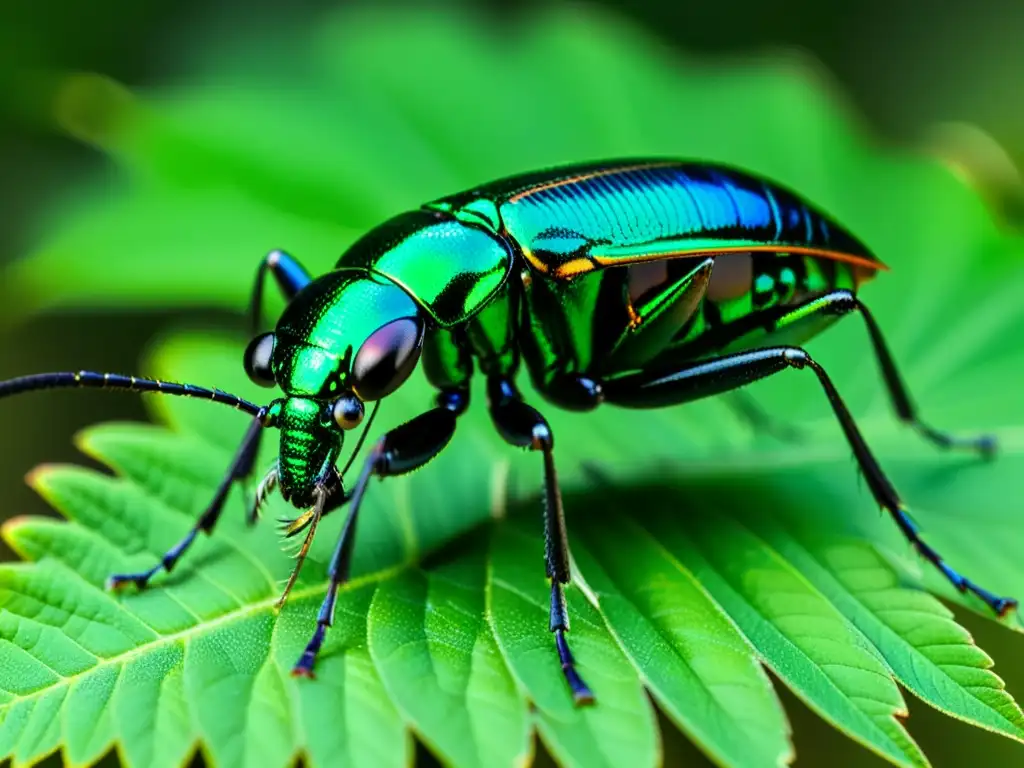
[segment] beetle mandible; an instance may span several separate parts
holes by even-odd
[[[212,532],[233,483],[250,478],[262,433],[272,427],[280,429],[280,457],[258,487],[250,521],[274,486],[300,513],[286,530],[290,536],[307,531],[294,571],[278,602],[284,604],[322,515],[348,504],[350,508],[329,566],[329,583],[314,632],[292,673],[309,677],[333,615],[337,589],[348,579],[359,510],[370,478],[400,475],[426,464],[447,446],[469,401],[469,381],[477,370],[485,377],[489,414],[502,439],[543,455],[547,577],[551,585],[550,627],[568,686],[578,704],[594,701],[567,644],[569,621],[563,589],[570,581],[569,550],[554,457],[555,435],[542,414],[523,400],[515,382],[521,360],[537,392],[554,407],[585,411],[606,403],[628,408],[660,408],[735,390],[788,368],[815,374],[877,503],[889,513],[911,544],[961,591],[973,593],[1001,616],[1017,605],[962,577],[925,543],[826,372],[800,345],[845,314],[860,313],[897,417],[936,445],[993,453],[993,438],[954,438],[920,421],[875,319],[857,297],[858,288],[885,266],[862,243],[834,220],[779,184],[718,164],[653,158],[562,166],[495,181],[395,216],[355,241],[329,273],[314,279],[292,256],[273,250],[259,265],[250,308],[254,335],[260,328],[263,284],[270,273],[289,302],[273,332],[256,335],[245,350],[244,366],[252,381],[283,393],[264,407],[219,390],[92,371],[38,374],[0,382],[0,396],[56,387],[95,387],[207,398],[245,411],[254,418],[216,494],[188,535],[147,572],[111,576],[110,586],[145,585],[159,570],[170,571],[200,532]],[[345,434],[363,423],[365,403],[377,405],[406,381],[419,363],[437,393],[435,407],[377,438],[350,492],[338,467]]]

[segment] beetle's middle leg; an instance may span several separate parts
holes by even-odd
[[[511,380],[501,377],[493,377],[488,380],[488,395],[490,415],[501,436],[512,445],[542,452],[544,461],[545,493],[545,558],[547,575],[551,582],[550,629],[555,636],[556,647],[564,674],[577,705],[593,704],[593,694],[576,669],[574,660],[565,636],[569,629],[569,619],[563,587],[571,582],[568,543],[561,496],[553,456],[553,437],[551,429],[542,415],[522,400]]]
[[[924,541],[893,486],[874,457],[849,411],[824,369],[803,350],[796,347],[771,347],[690,364],[674,372],[656,374],[639,372],[604,381],[605,398],[607,402],[628,407],[643,408],[661,407],[690,401],[727,392],[790,368],[802,369],[808,368],[815,373],[840,424],[873,496],[878,504],[890,514],[904,535],[920,555],[932,563],[959,591],[973,593],[999,615],[1003,616],[1018,604],[1015,599],[999,597],[963,576],[946,563],[939,553]]]

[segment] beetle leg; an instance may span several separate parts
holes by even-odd
[[[872,349],[880,370],[893,407],[899,420],[915,429],[918,433],[937,446],[948,449],[952,448],[976,451],[984,456],[990,456],[995,452],[996,444],[994,437],[986,435],[975,437],[958,437],[935,429],[921,421],[912,402],[907,388],[899,373],[894,360],[884,340],[880,328],[867,307],[849,290],[838,290],[812,300],[805,304],[794,308],[776,320],[774,326],[777,332],[807,321],[814,322],[814,318],[829,315],[844,315],[853,312],[859,312],[867,328]]]
[[[878,325],[866,306],[847,291],[845,296],[837,296],[836,301],[840,303],[852,302],[865,321],[875,356],[881,370],[893,406],[899,419],[912,427],[927,440],[942,448],[958,448],[976,451],[986,457],[995,453],[996,443],[994,436],[986,435],[975,437],[958,437],[935,429],[921,421],[912,402],[907,388],[900,375]]]
[[[1003,616],[1018,604],[1016,600],[997,596],[964,577],[950,567],[933,548],[923,541],[898,495],[871,452],[847,408],[826,372],[802,349],[795,347],[771,347],[700,362],[666,375],[636,373],[603,382],[607,402],[628,407],[651,408],[686,402],[732,390],[789,368],[810,369],[815,373],[841,426],[858,464],[877,503],[891,515],[901,531],[918,553],[933,564],[959,591],[973,593],[982,600],[996,613]]]
[[[263,433],[262,418],[255,418],[247,431],[228,471],[223,478],[216,491],[212,500],[188,533],[162,557],[160,561],[151,568],[145,571],[127,574],[115,574],[109,577],[107,584],[108,588],[116,589],[133,582],[140,589],[144,588],[152,577],[161,570],[170,573],[176,563],[193,542],[200,531],[210,534],[217,523],[232,485],[236,481],[243,481],[251,475],[259,447],[260,439]]]
[[[267,254],[260,262],[251,296],[249,313],[250,317],[251,334],[254,335],[259,332],[262,319],[262,305],[263,287],[267,271],[271,272],[285,299],[289,301],[312,280],[310,275],[300,263],[283,251],[275,250]]]
[[[446,447],[454,432],[457,416],[465,407],[464,401],[457,397],[450,397],[445,400],[450,406],[439,406],[416,417],[383,435],[374,446],[366,460],[350,497],[351,507],[328,568],[329,585],[318,614],[316,629],[306,648],[292,670],[292,676],[312,677],[315,660],[325,638],[327,629],[332,624],[338,588],[348,581],[358,516],[364,494],[371,476],[384,477],[401,475],[419,468],[434,458]]]
[[[510,380],[496,377],[488,380],[488,395],[491,418],[502,437],[512,445],[543,452],[545,491],[545,558],[547,575],[551,583],[550,614],[550,631],[554,633],[556,646],[563,671],[577,705],[593,704],[594,696],[577,671],[565,635],[569,630],[569,620],[563,587],[571,581],[568,543],[561,496],[553,456],[553,434],[544,417],[532,407],[524,402]]]

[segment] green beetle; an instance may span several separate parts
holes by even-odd
[[[288,526],[288,535],[307,532],[295,570],[280,600],[287,596],[322,515],[348,504],[350,510],[330,565],[330,582],[312,638],[292,671],[309,677],[332,617],[338,586],[348,579],[359,509],[370,477],[399,475],[426,464],[447,446],[469,401],[469,383],[476,370],[486,378],[489,415],[508,443],[542,453],[544,466],[546,567],[551,583],[550,626],[566,680],[578,704],[594,700],[566,644],[569,623],[563,589],[570,581],[568,545],[554,458],[554,434],[542,414],[521,397],[514,381],[522,363],[540,395],[556,407],[587,411],[605,403],[630,408],[659,408],[724,393],[792,367],[816,374],[873,494],[917,550],[962,591],[974,593],[1000,615],[1017,605],[961,577],[922,539],[826,373],[799,345],[847,313],[860,312],[898,417],[940,447],[965,447],[988,455],[996,449],[992,438],[958,439],[934,430],[919,421],[878,326],[855,293],[884,266],[852,234],[785,188],[734,168],[668,159],[634,159],[554,168],[496,181],[395,216],[354,243],[330,272],[313,280],[294,258],[276,250],[259,267],[251,307],[254,329],[259,327],[264,280],[271,273],[289,302],[274,331],[256,336],[245,351],[245,369],[255,383],[280,389],[283,396],[262,407],[221,391],[125,376],[87,372],[42,374],[0,383],[0,396],[53,387],[102,387],[204,397],[247,411],[255,417],[216,496],[189,534],[147,572],[111,576],[111,585],[144,585],[161,569],[169,572],[200,531],[212,531],[232,483],[250,477],[263,429],[280,429],[280,451],[276,465],[260,484],[251,519],[274,486],[302,513]],[[378,438],[350,492],[338,467],[346,434],[364,422],[364,403],[378,403],[405,383],[419,363],[438,393],[435,407]]]

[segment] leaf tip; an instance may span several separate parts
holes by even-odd
[[[28,471],[25,476],[25,481],[27,485],[45,498],[48,488],[47,483],[47,479],[52,473],[58,469],[59,465],[55,463],[43,463]]]
[[[104,455],[102,437],[104,428],[110,424],[97,423],[86,426],[73,434],[71,440],[72,445],[85,456],[101,463],[109,465],[109,463]]]
[[[96,73],[79,72],[68,74],[58,83],[53,98],[51,108],[53,119],[60,128],[78,140],[107,149],[116,142],[116,138],[133,114],[134,98],[128,89],[113,79]]]
[[[72,435],[71,442],[74,447],[88,455],[94,448],[94,434],[98,425],[94,424],[85,427],[77,431]]]
[[[21,553],[17,545],[19,530],[31,522],[33,516],[23,515],[18,515],[3,522],[0,526],[0,538],[15,551]]]

